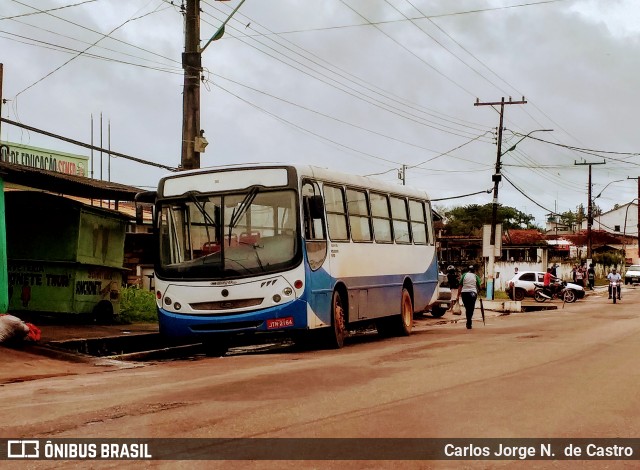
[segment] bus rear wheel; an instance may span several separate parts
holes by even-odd
[[[397,324],[397,331],[400,336],[408,336],[411,332],[413,324],[413,315],[414,313],[412,300],[408,290],[404,287],[402,291],[401,306],[401,311],[400,318],[396,320]]]
[[[339,349],[343,347],[347,331],[346,326],[345,304],[342,296],[339,291],[333,291],[332,302],[332,324],[327,337],[327,346],[334,349]]]
[[[384,337],[395,336],[408,336],[411,332],[413,324],[413,305],[409,291],[405,288],[403,288],[401,298],[400,314],[390,317],[380,319],[376,321],[376,327],[380,335]]]

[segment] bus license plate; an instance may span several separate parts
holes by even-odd
[[[293,326],[294,324],[293,317],[284,317],[286,318],[272,319],[267,319],[266,323],[267,325],[267,329],[277,329],[285,327]]]

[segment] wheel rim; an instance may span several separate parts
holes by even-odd
[[[565,302],[571,303],[575,301],[576,300],[576,296],[574,292],[570,290],[569,290],[565,292],[565,294],[564,298]]]
[[[412,326],[413,318],[413,311],[411,299],[409,293],[404,289],[402,296],[402,319],[404,326],[407,331],[411,330]]]
[[[540,291],[535,291],[534,295],[534,299],[539,302],[543,302],[547,300],[546,297],[544,297]]]
[[[334,328],[337,342],[341,345],[343,341],[345,332],[345,327],[344,310],[342,305],[342,301],[341,297],[339,293],[335,292],[334,294],[333,307],[333,312]]]
[[[515,292],[515,296],[514,300],[518,301],[522,301],[523,300],[525,296],[523,291],[519,289],[518,288]]]

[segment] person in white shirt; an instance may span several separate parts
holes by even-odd
[[[466,312],[466,329],[472,329],[472,319],[474,312],[476,300],[481,286],[480,278],[475,273],[475,267],[472,265],[461,277],[458,290],[458,297],[461,298]]]
[[[617,281],[618,283],[617,294],[618,292],[618,300],[621,300],[621,291],[620,286],[621,276],[620,274],[616,272],[616,268],[613,268],[609,274],[608,273],[607,278],[609,281],[608,294],[609,294],[608,298],[611,299],[612,297],[612,293],[611,282],[613,281]]]

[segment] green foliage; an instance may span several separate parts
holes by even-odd
[[[449,210],[444,213],[446,224],[452,235],[470,235],[479,232],[484,224],[491,224],[493,204],[488,203],[484,205],[473,204],[462,207],[456,207]],[[534,217],[509,206],[499,206],[497,213],[497,222],[503,224],[503,230],[514,229],[534,229],[539,228],[534,223]]]
[[[624,263],[624,255],[618,252],[604,252],[602,253],[595,253],[592,257],[594,264],[600,264],[606,267],[613,267],[620,268]]]
[[[136,323],[157,322],[157,318],[155,297],[153,292],[128,285],[121,290],[120,305],[120,320],[125,323]]]

